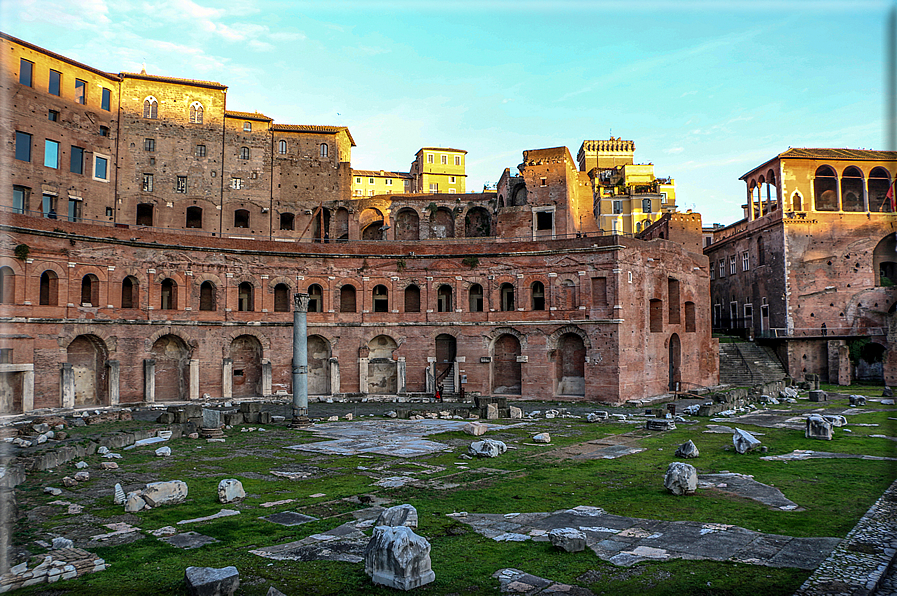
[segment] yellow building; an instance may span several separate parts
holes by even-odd
[[[465,169],[466,151],[448,148],[424,147],[417,152],[415,161],[411,165],[412,188],[411,193],[437,193],[460,194],[466,192],[466,178]]]
[[[385,171],[356,170],[352,169],[352,195],[356,197],[391,194],[404,194],[412,192],[411,187],[412,179],[409,173]]]
[[[638,233],[666,213],[676,211],[675,184],[673,178],[656,178],[653,164],[634,164],[634,141],[611,137],[607,140],[588,140],[583,142],[578,154],[579,171],[587,172],[592,184],[594,214],[599,229],[629,234]]]

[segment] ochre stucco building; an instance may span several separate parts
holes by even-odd
[[[508,173],[497,193],[420,193],[354,197],[350,154],[354,141],[347,127],[279,124],[260,113],[229,110],[225,87],[218,83],[130,73],[107,74],[12,37],[2,36],[3,133],[0,268],[0,412],[21,412],[37,408],[264,395],[290,392],[291,294],[309,292],[309,390],[312,395],[399,395],[429,393],[441,382],[447,390],[535,399],[574,399],[614,403],[717,382],[717,346],[710,333],[707,259],[700,251],[661,237],[644,240],[599,231],[588,174],[578,171],[566,148],[527,150],[515,176]],[[77,81],[87,81],[87,96],[79,95]],[[49,82],[59,72],[59,95]]]

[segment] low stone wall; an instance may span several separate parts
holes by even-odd
[[[866,513],[846,537],[796,592],[794,596],[866,596],[874,592],[897,555],[897,481],[895,481]]]
[[[766,383],[749,388],[736,388],[723,392],[715,392],[708,394],[708,398],[712,399],[714,403],[701,406],[698,412],[699,416],[710,416],[715,415],[723,411],[743,407],[750,403],[757,402],[763,394],[775,397],[788,385],[785,380]]]
[[[60,580],[68,580],[86,574],[105,570],[106,566],[105,561],[94,554],[78,548],[67,548],[49,551],[44,557],[43,561],[30,570],[27,567],[27,562],[12,567],[10,571],[0,576],[0,594],[23,587],[44,583],[53,583]]]

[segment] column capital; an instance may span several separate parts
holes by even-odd
[[[297,312],[307,312],[308,308],[309,300],[309,294],[305,293],[294,293],[294,310]]]

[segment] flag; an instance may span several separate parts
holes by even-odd
[[[891,208],[891,212],[897,212],[897,201],[895,201],[895,188],[894,186],[897,181],[896,179],[895,182],[891,184],[887,193],[886,198],[889,202]]]

